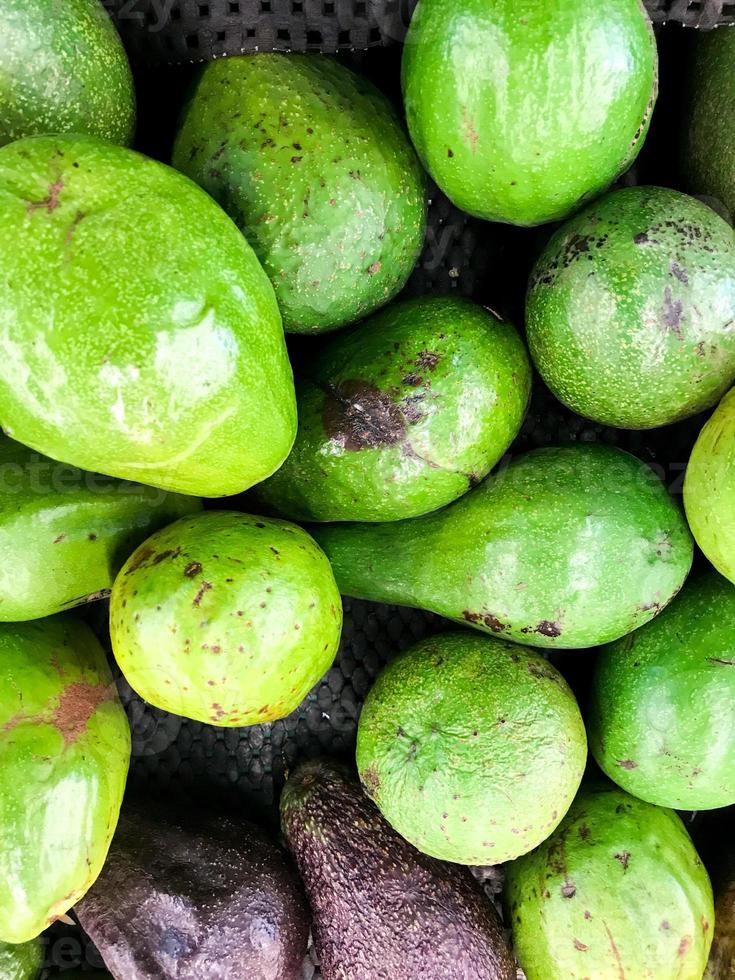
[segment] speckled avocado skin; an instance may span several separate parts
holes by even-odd
[[[527,337],[534,362],[554,394],[574,411],[603,424],[634,429],[658,427],[691,416],[715,404],[735,379],[735,232],[721,217],[701,202],[671,189],[639,186],[614,191],[568,222],[553,236],[534,268],[527,298]]]
[[[483,479],[509,446],[520,428],[530,394],[531,368],[524,345],[514,328],[471,302],[455,298],[422,298],[393,305],[348,333],[338,335],[316,355],[297,387],[299,426],[296,443],[286,462],[258,491],[259,499],[285,516],[298,520],[339,521],[384,521],[414,517],[446,505]]]
[[[135,122],[135,95],[132,76],[122,44],[102,4],[97,0],[3,0],[0,22],[2,45],[0,52],[0,146],[18,139],[39,134],[82,133],[127,146],[132,140]]]
[[[508,866],[504,897],[516,953],[527,980],[548,980],[552,977],[637,978],[648,980],[701,980],[712,939],[714,920],[712,889],[705,870],[679,817],[674,812],[644,803],[611,786],[597,783],[583,787],[560,828],[536,850]]]
[[[0,435],[0,621],[21,621],[47,616],[108,595],[116,573],[132,551],[154,530],[202,507],[199,499],[171,493],[125,481],[119,481],[54,461]]]
[[[0,943],[0,976],[5,980],[37,980],[44,960],[44,947],[38,939],[26,943],[16,944]]]
[[[390,824],[419,850],[439,859],[470,865],[496,864],[511,860],[537,846],[560,822],[579,788],[588,754],[584,727],[575,698],[559,672],[538,654],[516,645],[467,633],[446,633],[421,642],[394,660],[380,675],[365,701],[358,728],[357,764],[363,786]]]
[[[404,99],[410,135],[426,168],[448,197],[462,210],[488,220],[529,226],[564,218],[609,186],[634,160],[646,134],[657,91],[657,53],[651,24],[640,0],[608,0],[603,4],[580,0],[551,0],[519,6],[517,0],[420,0],[412,19],[404,49],[402,69]]]
[[[685,586],[679,597],[654,621],[601,651],[595,670],[591,708],[588,720],[591,752],[605,773],[625,790],[651,803],[683,810],[699,810],[735,804],[735,664],[735,586],[712,571]]]
[[[0,148],[0,222],[6,233],[0,242],[3,289],[0,298],[0,422],[8,435],[51,457],[86,469],[194,495],[217,496],[236,493],[272,474],[289,452],[296,432],[295,397],[280,317],[272,288],[254,254],[233,223],[201,189],[176,171],[131,151],[87,137],[37,137]]]
[[[323,976],[332,980],[374,980],[378,977],[405,980],[515,980],[515,965],[497,913],[466,870],[438,862],[415,850],[389,826],[346,769],[327,760],[312,760],[301,765],[288,779],[281,798],[282,829],[305,884],[313,916],[314,941]]]
[[[201,184],[234,219],[252,245],[275,287],[286,331],[313,333],[333,329],[361,318],[389,301],[405,284],[423,245],[426,207],[424,173],[389,103],[370,83],[337,62],[322,56],[272,53],[222,59],[205,67],[184,112],[173,155],[173,164]]]
[[[692,193],[709,197],[724,207],[731,220],[735,214],[735,88],[732,83],[735,66],[735,34],[728,30],[703,33],[692,40],[693,52],[687,86],[688,104],[682,117],[687,123],[681,127],[683,154],[683,174],[687,187]]]
[[[709,560],[720,573],[735,584],[735,388],[727,393],[701,431],[692,451],[687,468],[684,487],[684,502],[688,521],[697,543]]]
[[[606,445],[580,445],[542,449],[522,455],[444,510],[414,520],[372,525],[314,525],[311,530],[331,561],[341,592],[355,597],[419,607],[519,643],[541,647],[582,648],[607,643],[632,631],[655,616],[681,588],[692,562],[692,540],[680,510],[650,468],[635,457]]]
[[[185,717],[220,726],[242,726],[276,720],[292,712],[331,665],[337,652],[342,622],[341,601],[329,563],[311,537],[295,524],[226,511],[216,511],[185,517],[155,534],[136,550],[119,573],[112,590],[110,616],[111,637],[116,659],[130,685],[151,704]]]
[[[126,980],[159,980],[165,976],[183,980],[300,980],[310,928],[306,903],[297,880],[282,851],[260,830],[248,822],[187,807],[177,811],[152,806],[147,799],[144,806],[126,803],[102,875],[75,910],[81,924],[116,977]]]
[[[28,623],[0,624],[0,879],[0,941],[19,943],[34,938],[75,904],[93,883],[103,865],[118,818],[130,759],[130,731],[101,646],[87,626],[66,615]]]

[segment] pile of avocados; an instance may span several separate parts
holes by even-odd
[[[1,0],[0,30],[0,980],[95,976],[126,980],[300,980],[318,969],[323,980],[724,980],[735,975],[735,231],[735,31],[678,38],[690,75],[669,133],[677,147],[663,187],[628,174],[657,125],[658,43],[642,0],[418,0],[400,57],[360,62],[320,55],[266,52],[225,58],[172,77],[181,112],[161,100],[172,137],[162,155],[135,118],[156,92],[129,59],[101,0]],[[363,702],[351,757],[302,758],[288,745],[289,774],[270,824],[247,804],[145,798],[127,785],[133,741],[119,690],[123,682],[153,709],[231,732],[258,725],[262,738],[303,703],[339,657],[345,597],[422,609],[432,623],[426,638],[391,656]],[[481,292],[413,295],[407,286],[424,247],[431,204],[441,195],[500,241],[514,242],[521,292],[489,267]],[[535,445],[526,422],[534,391],[553,439]],[[570,440],[554,430],[560,417],[585,419]],[[682,480],[659,464],[679,452]]]

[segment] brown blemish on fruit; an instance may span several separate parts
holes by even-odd
[[[552,638],[558,638],[562,633],[561,625],[558,622],[543,620],[533,627],[523,627],[520,631],[524,634],[537,633]]]
[[[603,924],[609,939],[610,945],[617,964],[618,970],[619,980],[626,980],[626,976],[621,957],[613,936],[606,922],[603,919]]]
[[[212,584],[206,581],[203,581],[200,586],[195,597],[192,602],[192,605],[198,607],[200,604],[205,593],[212,589]]]
[[[177,547],[176,549],[169,549],[159,553],[153,557],[150,563],[151,567],[156,566],[168,559],[174,560],[176,558],[181,554],[181,548]]]
[[[63,533],[61,533],[54,539],[53,544],[57,544],[62,542],[65,538],[67,536]]]
[[[225,718],[226,713],[219,703],[211,703],[212,718],[216,721],[220,721],[224,716]]]
[[[616,760],[618,765],[622,768],[628,770],[632,770],[638,767],[635,761],[628,759],[624,760]]]
[[[188,564],[184,570],[184,576],[191,578],[196,576],[202,572],[202,564],[197,561],[193,561]]]
[[[688,284],[689,280],[687,272],[675,261],[672,261],[670,265],[670,271],[673,276],[683,284]]]
[[[477,148],[479,137],[474,121],[469,116],[467,109],[464,107],[463,114],[463,118],[464,140],[470,147],[473,153],[477,153]]]
[[[125,572],[125,576],[132,574],[144,565],[154,553],[152,548],[143,546],[137,550],[131,560]]]
[[[369,275],[375,275],[381,270],[382,264],[380,261],[373,262],[368,268],[367,271]]]
[[[465,620],[471,623],[482,624],[494,632],[503,632],[509,628],[509,624],[504,624],[495,616],[489,613],[485,614],[472,612],[468,610],[464,610],[462,615]]]
[[[588,951],[588,946],[583,943],[575,938],[574,941],[574,946],[576,950],[581,951]]]
[[[722,665],[735,666],[735,660],[709,657],[705,659],[709,662]]]
[[[661,311],[662,320],[667,329],[676,334],[679,339],[682,339],[681,323],[683,314],[683,305],[681,301],[673,299],[670,288],[666,287],[664,291],[663,305]]]
[[[681,940],[677,952],[677,956],[681,957],[685,956],[691,944],[692,940],[690,936],[684,936]]]
[[[563,897],[569,899],[573,898],[576,894],[576,887],[572,882],[567,881],[562,885],[560,890]]]
[[[29,201],[27,204],[27,212],[31,214],[38,210],[45,209],[49,215],[60,205],[60,194],[64,186],[64,181],[62,177],[58,177],[53,183],[49,184],[47,197],[38,202]]]
[[[60,697],[59,702],[51,717],[50,721],[60,732],[66,746],[71,744],[84,734],[89,721],[101,704],[111,699],[111,689],[101,682],[93,685],[83,681],[79,681],[71,684],[65,688]]]
[[[96,541],[97,539],[97,534],[95,533],[89,533],[88,536],[88,540],[92,542]]]
[[[639,232],[634,236],[633,240],[636,245],[640,245],[647,244],[649,240],[647,233],[643,232]]]
[[[416,366],[421,370],[433,370],[441,359],[441,355],[427,350],[425,350],[419,353],[415,361]]]
[[[362,781],[369,795],[374,796],[380,788],[380,778],[377,769],[374,765],[369,765],[362,775]]]
[[[591,832],[589,827],[583,824],[578,828],[579,838],[585,841],[589,839]]]
[[[620,863],[624,871],[627,871],[629,863],[630,857],[630,853],[626,851],[614,854],[615,859]]]
[[[328,385],[322,415],[324,428],[327,435],[351,451],[390,445],[401,442],[405,435],[405,422],[400,409],[388,395],[367,381],[356,379],[343,381],[336,385]]]

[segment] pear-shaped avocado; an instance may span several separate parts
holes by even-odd
[[[0,621],[18,621],[44,617],[108,594],[117,572],[131,552],[154,530],[202,507],[198,499],[105,477],[48,459],[0,435]]]
[[[703,203],[671,189],[639,186],[614,191],[565,224],[550,240],[532,273],[527,302],[527,334],[533,360],[555,396],[579,414],[607,425],[637,429],[655,428],[695,414],[715,404],[735,379],[735,234],[730,226]]]
[[[584,201],[599,194],[633,163],[646,133],[657,90],[657,53],[651,24],[640,0],[607,0],[603,3],[575,0],[529,3],[520,8],[517,0],[420,0],[412,19],[403,54],[403,89],[409,132],[421,158],[437,184],[460,209],[487,220],[533,225],[566,217]]]
[[[111,638],[116,659],[128,682],[138,694],[157,707],[198,721],[223,726],[242,726],[275,720],[292,712],[331,665],[337,652],[342,622],[341,599],[328,561],[310,536],[294,524],[232,512],[214,511],[183,518],[153,535],[133,553],[117,577],[112,590],[110,617]]]
[[[296,442],[286,462],[258,491],[259,498],[284,516],[299,520],[338,521],[386,521],[418,516],[451,502],[484,478],[508,447],[520,428],[530,392],[531,370],[524,346],[515,329],[474,304],[459,298],[421,298],[394,305],[348,333],[336,336],[313,360],[297,389],[299,427]]]
[[[597,761],[609,777],[633,795],[652,803],[683,810],[698,810],[735,804],[735,586],[712,571],[685,586],[681,594],[661,616],[601,651],[596,664],[589,721],[590,747]]]
[[[270,53],[216,60],[203,70],[183,116],[173,155],[173,164],[204,187],[234,219],[252,245],[274,285],[286,331],[313,333],[332,329],[357,320],[389,301],[405,284],[423,245],[426,206],[424,176],[415,154],[387,100],[367,81],[337,62],[316,54],[301,55]]]
[[[709,878],[679,817],[674,812],[644,803],[607,784],[594,784],[582,788],[560,828],[537,849],[509,866],[504,894],[517,957],[528,980],[548,980],[552,977],[629,978],[664,978],[668,980],[698,980],[702,977],[712,939],[714,920],[712,891]]]
[[[131,151],[87,137],[37,137],[0,148],[0,258],[4,279],[0,310],[0,418],[7,434],[51,457],[94,471],[194,495],[215,496],[236,493],[270,475],[289,453],[296,429],[294,389],[273,289],[253,253],[232,222],[203,191],[176,171]]]
[[[135,96],[131,71],[121,42],[102,4],[94,0],[3,0],[0,18],[0,146],[28,135],[74,133],[93,135],[118,144],[130,144],[135,121]]]
[[[418,849],[436,858],[471,865],[497,864],[510,860],[540,844],[560,822],[578,790],[588,755],[585,732],[576,699],[558,671],[538,654],[503,641],[465,633],[441,634],[417,644],[386,667],[369,693],[360,716],[357,743],[357,764],[363,786],[392,826]]]
[[[145,807],[126,803],[101,876],[74,911],[115,977],[126,980],[159,980],[170,977],[179,980],[300,980],[310,930],[307,909],[299,884],[282,851],[255,826],[237,819],[187,808],[176,813],[151,808],[148,801]]]
[[[712,198],[714,206],[721,206],[730,218],[735,217],[735,88],[732,81],[735,73],[735,33],[727,30],[717,30],[692,39],[693,55],[687,86],[688,104],[682,115],[683,169],[687,187],[693,193]]]
[[[439,862],[415,850],[390,827],[345,769],[327,761],[317,759],[303,764],[287,781],[281,800],[282,829],[296,859],[312,909],[314,940],[324,979],[374,980],[380,976],[394,980],[516,980],[515,964],[497,914],[466,869]]]
[[[629,454],[605,445],[581,445],[542,449],[523,455],[442,511],[412,520],[374,525],[315,525],[310,529],[330,558],[341,593],[355,597],[419,607],[517,642],[542,647],[582,648],[612,641],[650,620],[680,590],[692,562],[692,541],[682,514],[650,468]]]
[[[697,543],[709,560],[720,573],[735,584],[735,387],[722,400],[701,431],[692,451],[687,468],[684,487],[684,502],[688,521]]]
[[[119,701],[102,648],[88,627],[66,615],[27,623],[0,624],[0,881],[0,940],[19,944],[37,936],[50,924],[67,912],[94,882],[104,862],[119,814],[130,759],[130,733],[125,713]]]
[[[0,942],[0,977],[4,980],[37,980],[44,960],[44,948],[41,940],[35,939],[25,943],[15,944]]]

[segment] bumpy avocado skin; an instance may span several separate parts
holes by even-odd
[[[531,277],[527,301],[527,337],[534,362],[554,394],[577,413],[607,425],[636,429],[658,427],[691,416],[715,404],[735,379],[735,232],[722,218],[701,202],[671,189],[638,186],[612,192],[564,225],[552,238],[537,263]]]
[[[88,627],[67,615],[33,622],[0,625],[0,876],[5,886],[0,891],[0,940],[17,943],[31,940],[74,905],[95,880],[103,865],[118,817],[130,759],[130,733],[125,713],[118,699],[103,650]]]
[[[692,193],[704,195],[723,205],[731,218],[735,215],[735,88],[732,81],[735,70],[735,34],[725,29],[700,35],[692,40],[693,54],[687,89],[689,94],[688,105],[682,115],[683,172],[687,187]]]
[[[372,84],[331,59],[320,56],[271,53],[223,59],[205,67],[183,114],[172,163],[206,189],[236,221],[259,257],[274,286],[287,332],[313,333],[333,329],[359,319],[389,301],[404,285],[422,248],[425,226],[425,181],[419,162],[390,105]]]
[[[310,530],[329,556],[341,593],[355,597],[419,607],[519,643],[542,647],[581,648],[612,642],[651,619],[680,589],[692,564],[692,539],[680,510],[648,466],[628,454],[606,445],[580,445],[542,449],[521,456],[442,511],[408,521],[370,525],[314,525]]]
[[[419,852],[393,831],[347,771],[328,760],[312,760],[301,765],[287,780],[281,799],[282,830],[303,878],[312,910],[315,945],[323,976],[367,980],[383,977],[399,980],[516,980],[515,964],[497,913],[465,869],[440,863]]]
[[[421,851],[439,859],[470,865],[496,864],[513,859],[537,846],[559,824],[579,788],[587,757],[585,729],[575,697],[558,671],[538,654],[502,641],[466,633],[447,633],[425,640],[401,655],[381,673],[365,701],[358,728],[357,763],[363,786],[392,826]]]
[[[735,804],[735,626],[735,586],[712,571],[685,586],[679,597],[655,620],[601,651],[595,670],[592,701],[588,722],[591,752],[605,773],[629,793],[657,805],[693,811]]]
[[[40,940],[33,940],[26,943],[14,944],[0,942],[0,976],[5,980],[37,980],[44,958],[44,948]]]
[[[4,0],[2,8],[2,48],[0,52],[0,145],[33,135],[55,133],[78,133],[91,135],[126,146],[132,141],[135,122],[135,95],[132,76],[122,44],[102,4],[97,0]]]
[[[0,220],[6,232],[0,243],[4,288],[0,314],[0,420],[7,434],[47,455],[86,469],[194,495],[215,496],[236,493],[270,475],[288,454],[296,432],[295,400],[291,370],[274,293],[253,252],[229,218],[200,188],[172,169],[133,152],[89,137],[37,137],[0,148]]]
[[[147,799],[144,806],[126,803],[102,875],[75,910],[81,924],[116,977],[126,980],[154,980],[173,976],[181,980],[299,980],[307,950],[309,923],[307,908],[299,883],[283,852],[262,831],[244,820],[188,808],[178,812],[151,805]]]
[[[731,582],[735,582],[735,388],[727,393],[701,431],[692,451],[687,468],[684,487],[684,501],[688,522],[697,543],[714,567]]]
[[[431,297],[399,303],[379,313],[349,333],[338,335],[317,355],[297,388],[299,427],[296,442],[285,464],[257,490],[259,498],[284,516],[297,520],[338,521],[388,521],[418,516],[450,503],[484,478],[510,445],[522,423],[530,393],[531,371],[526,349],[514,328],[473,303],[460,299]]]
[[[200,500],[124,481],[119,481],[50,460],[7,438],[0,436],[0,621],[22,621],[48,616],[109,594],[115,576],[130,553],[154,530],[201,508]]]
[[[634,978],[666,978],[670,980],[700,980],[705,969],[714,927],[713,897],[709,878],[679,817],[672,811],[652,806],[604,783],[583,787],[561,826],[540,848],[509,865],[504,896],[517,956],[528,980],[547,980],[551,977]]]
[[[610,0],[602,5],[584,0],[560,0],[519,6],[516,0],[464,0],[419,0],[405,43],[402,70],[404,99],[410,135],[430,175],[457,206],[478,217],[521,225],[534,225],[563,218],[610,185],[634,160],[646,134],[657,91],[657,52],[651,24],[640,0]]]
[[[219,726],[241,726],[277,720],[294,710],[335,659],[343,620],[341,600],[328,560],[307,533],[291,523],[220,510],[187,517],[154,534],[132,554],[118,576],[112,590],[110,616],[111,637],[116,659],[130,685],[151,704],[179,715]]]

